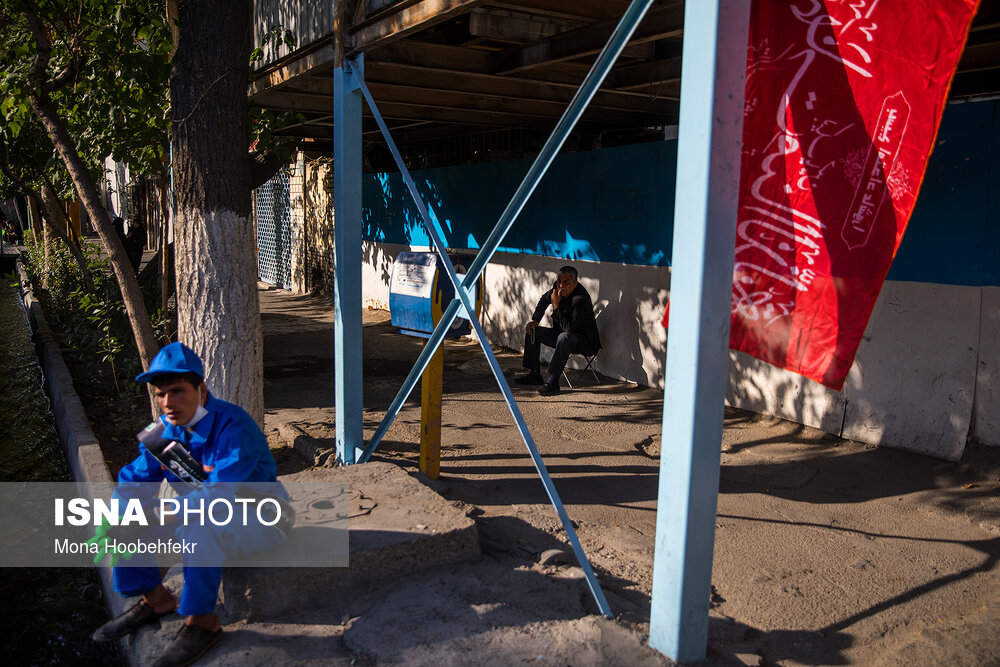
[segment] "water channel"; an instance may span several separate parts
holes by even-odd
[[[93,630],[107,619],[95,570],[82,568],[0,568],[0,637],[3,641],[4,663],[15,665],[95,665],[122,664],[114,645],[96,645],[89,639]],[[0,482],[27,481],[72,481],[54,425],[48,397],[43,388],[43,378],[31,340],[30,328],[12,276],[0,276]]]

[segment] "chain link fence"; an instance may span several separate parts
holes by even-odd
[[[255,211],[258,247],[258,276],[260,280],[284,289],[291,289],[291,229],[290,174],[283,168],[270,180],[256,190],[255,201]]]

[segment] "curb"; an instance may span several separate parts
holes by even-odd
[[[318,441],[296,425],[278,420],[275,426],[281,438],[315,466],[320,467],[334,467],[336,463],[336,449],[323,447]]]
[[[33,335],[36,353],[43,372],[45,389],[50,399],[57,432],[73,479],[80,486],[92,484],[113,484],[114,480],[106,464],[98,441],[91,428],[60,349],[45,318],[41,303],[35,297],[22,262],[19,258],[17,264],[21,298],[26,310]],[[105,605],[112,618],[124,611],[125,599],[113,591],[111,567],[103,566],[98,568],[104,595]]]

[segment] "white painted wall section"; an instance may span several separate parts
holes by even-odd
[[[853,440],[899,448],[951,460],[961,459],[973,414],[973,389],[976,385],[976,359],[980,335],[980,288],[909,282],[887,282],[884,286],[860,346],[843,391],[836,392],[806,378],[771,366],[741,353],[731,352],[727,403],[734,406],[799,422]]]
[[[884,286],[845,388],[847,403],[842,437],[875,444],[884,444],[949,460],[960,460],[968,436],[972,411],[980,324],[979,320],[981,288],[894,281]]]
[[[741,352],[730,350],[729,373],[726,394],[726,404],[764,414],[776,416],[820,429],[826,432],[839,434],[842,428],[846,398],[842,392],[837,392],[795,373],[777,368]]]
[[[1000,444],[1000,411],[996,409],[1000,374],[1000,289],[896,281],[885,283],[843,391],[838,391],[731,350],[726,404],[787,419],[853,440],[908,450],[950,460],[960,459],[969,436],[985,444]],[[667,337],[661,323],[669,292],[669,269],[505,253],[498,253],[487,268],[482,323],[491,343],[521,350],[523,343],[523,327],[540,295],[551,286],[560,265],[574,264],[593,299],[603,346],[594,367],[608,377],[662,388]],[[388,285],[393,260],[407,246],[363,242],[363,301],[369,307],[388,308]],[[582,357],[571,357],[570,367],[582,367]]]
[[[602,348],[594,364],[598,372],[610,377],[652,386],[663,386],[663,368],[666,351],[666,333],[661,323],[668,296],[669,268],[636,266],[504,253],[498,253],[487,269],[484,305],[484,328],[492,343],[519,350],[523,347],[524,327],[541,294],[551,288],[560,267],[569,263],[578,269],[580,282],[588,291],[593,299]],[[582,368],[582,357],[572,356],[568,366]],[[551,352],[543,346],[543,356]]]
[[[491,343],[522,350],[524,327],[540,296],[551,287],[561,266],[571,264],[578,269],[581,284],[588,290],[595,304],[595,313],[603,347],[594,365],[598,372],[607,376],[650,386],[663,386],[663,364],[666,352],[666,333],[661,323],[668,296],[669,269],[664,268],[569,260],[541,256],[497,253],[486,269],[482,325]],[[364,242],[361,249],[366,259],[362,276],[363,302],[367,307],[388,309],[389,291],[388,286],[392,263],[399,252],[411,249],[405,246]],[[583,357],[573,356],[568,364],[569,368],[583,368]],[[542,346],[543,358],[547,359],[552,351]],[[421,252],[428,248],[412,248]]]

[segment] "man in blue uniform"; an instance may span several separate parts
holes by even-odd
[[[242,408],[211,396],[205,384],[202,362],[192,350],[180,343],[173,343],[164,347],[153,360],[148,371],[137,376],[136,381],[150,383],[154,389],[156,400],[163,414],[160,418],[165,428],[161,437],[183,444],[206,474],[206,483],[276,482],[276,466],[263,434],[255,422]],[[183,589],[179,602],[163,584],[160,569],[154,564],[113,568],[114,589],[124,596],[143,596],[134,606],[96,630],[94,641],[111,641],[130,634],[143,625],[157,623],[160,618],[176,611],[189,617],[175,639],[155,665],[162,667],[191,664],[222,636],[221,624],[214,612],[222,574],[222,567],[191,565],[185,556]],[[227,556],[242,556],[276,547],[284,539],[284,532],[276,526],[256,525],[250,530],[221,531],[217,529],[177,525],[177,534],[215,550],[223,559]],[[152,489],[162,480],[180,483],[141,443],[140,456],[120,470],[115,495],[126,501],[133,497],[148,501]]]

